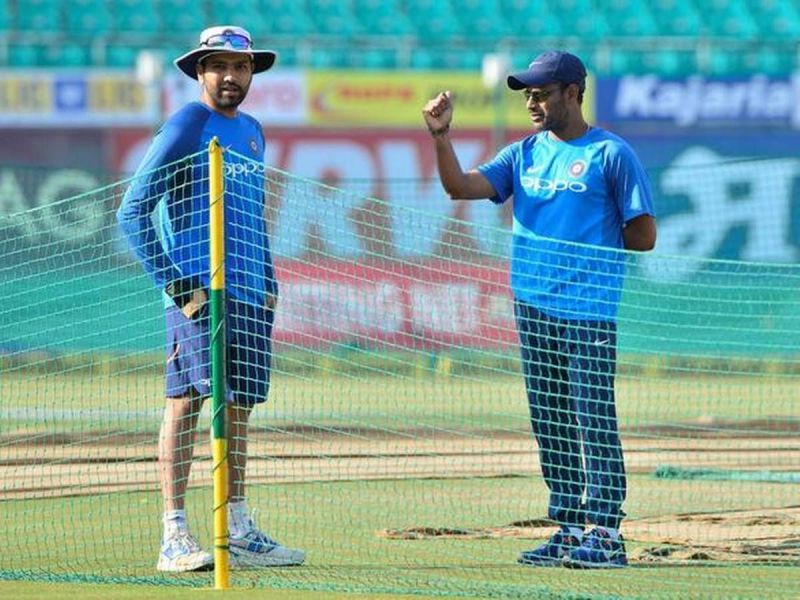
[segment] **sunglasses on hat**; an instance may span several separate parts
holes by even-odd
[[[229,32],[210,36],[201,42],[201,46],[209,48],[224,48],[226,47],[237,50],[249,50],[252,46],[252,42],[247,36],[240,34]]]

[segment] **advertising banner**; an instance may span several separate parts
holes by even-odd
[[[689,128],[698,127],[747,128],[751,127],[800,128],[800,76],[778,77],[757,74],[747,77],[716,79],[695,75],[679,79],[669,79],[650,74],[626,76],[620,79],[601,78],[597,81],[596,112],[598,121],[618,128],[627,125],[640,126],[645,123],[657,124],[664,131],[665,127]]]
[[[354,71],[330,70],[326,71],[309,71],[308,78],[309,115],[311,125],[330,127],[418,127],[422,122],[421,110],[425,103],[442,91],[450,90],[454,99],[454,125],[460,128],[498,128],[521,129],[530,128],[530,121],[522,94],[510,90],[503,84],[497,95],[485,86],[479,73],[456,71]],[[590,77],[584,101],[585,116],[593,122],[593,83]]]
[[[714,134],[696,131],[670,135],[626,135],[627,139],[647,166],[655,191],[658,226],[658,238],[655,254],[784,263],[795,262],[800,258],[800,160],[796,152],[800,138],[796,132],[775,133],[768,136],[742,133]],[[703,264],[696,261],[676,261],[670,277],[685,278]],[[650,263],[646,255],[641,262],[646,268]]]
[[[426,101],[447,89],[453,93],[457,128],[485,128],[495,132],[531,128],[522,94],[508,90],[503,83],[497,91],[487,88],[479,73],[456,71],[410,71],[308,70],[276,68],[254,78],[242,109],[267,126],[309,126],[323,128],[413,128],[422,126],[421,110]],[[197,82],[170,69],[157,89],[138,81],[133,71],[73,70],[42,70],[0,70],[0,127],[45,127],[49,128],[157,126],[186,103],[198,100],[200,92]],[[589,78],[584,103],[584,114],[590,122],[594,120],[594,82]]]
[[[65,71],[35,70],[0,70],[0,127],[45,127],[50,128],[132,126],[153,125],[157,120],[158,114],[156,98],[128,72],[88,70]]]
[[[308,128],[267,130],[268,164],[290,173],[294,183],[290,194],[274,194],[270,201],[291,203],[291,210],[277,210],[273,225],[273,242],[277,258],[300,261],[318,253],[341,260],[361,260],[379,247],[380,254],[401,259],[426,259],[446,251],[488,252],[497,257],[506,256],[512,203],[498,207],[489,202],[452,202],[437,179],[432,145],[426,132],[419,127],[413,129],[336,131]],[[693,131],[671,129],[672,134],[631,133],[623,135],[643,161],[653,185],[659,232],[655,254],[785,263],[800,260],[800,132],[789,130],[754,136],[745,130]],[[153,132],[141,128],[67,136],[65,131],[20,130],[18,138],[7,132],[7,143],[0,145],[0,211],[7,214],[45,205],[55,200],[95,189],[105,180],[98,173],[114,173],[115,179],[132,172],[141,159]],[[491,136],[483,130],[463,130],[453,138],[462,166],[467,170],[494,155]],[[53,166],[33,175],[13,168],[15,161],[35,160]],[[677,261],[672,277],[690,276],[701,264],[697,261]],[[326,192],[320,181],[342,191]],[[369,227],[359,215],[370,214]]]
[[[293,345],[317,347],[327,343],[362,344],[373,348],[381,342],[394,349],[424,349],[456,347],[486,347],[517,343],[506,263],[501,262],[465,265],[461,263],[430,261],[414,264],[387,261],[356,263],[327,260],[314,263],[281,261],[276,264],[276,274],[281,283],[281,296],[276,315],[275,340]]]

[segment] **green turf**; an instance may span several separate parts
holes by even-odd
[[[360,378],[329,374],[311,379],[277,373],[274,378],[269,402],[254,413],[253,423],[271,425],[308,423],[403,429],[425,426],[462,429],[476,428],[527,431],[527,408],[521,376],[515,373],[496,376],[490,379],[463,376],[387,377]],[[26,372],[7,372],[0,383],[9,432],[12,426],[43,429],[85,430],[114,421],[133,425],[138,429],[157,429],[163,404],[163,379],[158,373],[73,373],[33,374]],[[764,374],[747,376],[717,375],[682,377],[670,373],[659,377],[619,376],[617,384],[617,404],[621,427],[682,423],[717,417],[734,420],[789,416],[797,413],[793,379]],[[42,416],[52,415],[44,422]]]
[[[203,597],[196,588],[159,587],[142,585],[55,583],[20,581],[0,581],[0,597],[4,598],[24,600],[54,600],[79,598],[83,600],[196,600]],[[223,593],[209,592],[214,597],[221,597],[234,599],[289,600],[357,600],[367,598],[377,600],[419,600],[426,597],[419,595],[389,595],[370,593],[339,593],[323,592],[244,588],[237,589],[233,588]]]
[[[760,566],[635,567],[622,572],[590,573],[548,569],[536,570],[519,567],[513,562],[518,551],[536,544],[536,540],[512,539],[466,539],[389,540],[376,534],[380,529],[419,527],[479,528],[504,525],[519,520],[541,516],[546,502],[545,489],[539,477],[490,479],[404,480],[253,486],[250,502],[264,511],[260,519],[278,539],[304,547],[310,553],[306,567],[234,573],[233,585],[291,589],[412,593],[448,595],[459,593],[514,598],[533,593],[590,594],[625,597],[729,597],[756,597],[768,590],[771,597],[779,597],[788,590],[800,591],[794,567]],[[27,532],[25,538],[13,538],[0,560],[0,572],[33,570],[38,577],[79,576],[155,584],[211,586],[213,580],[209,574],[163,576],[153,570],[158,544],[160,504],[157,493],[126,493],[62,499],[2,503],[6,523],[25,523]],[[675,512],[713,510],[719,507],[719,494],[735,499],[731,506],[781,506],[791,503],[795,490],[775,484],[764,498],[764,486],[734,482],[671,482],[646,476],[632,476],[630,483],[631,495],[627,507],[631,518]],[[210,493],[204,489],[190,492],[189,511],[202,542],[209,542]],[[46,522],[32,523],[45,515],[58,515],[59,527]],[[642,544],[630,541],[629,551]]]
[[[430,596],[470,594],[474,597],[516,598],[539,597],[765,597],[783,597],[790,591],[800,595],[794,569],[775,566],[708,566],[631,568],[623,572],[586,573],[558,570],[530,570],[515,565],[516,554],[539,540],[477,539],[389,540],[376,535],[381,529],[419,527],[486,528],[544,515],[546,490],[539,474],[523,477],[455,479],[397,479],[249,486],[250,505],[260,508],[259,522],[279,540],[307,549],[310,558],[303,568],[234,574],[235,586],[308,591],[417,593]],[[311,425],[348,427],[353,440],[382,430],[436,441],[438,431],[460,431],[462,441],[498,430],[528,435],[528,420],[521,376],[510,373],[489,378],[424,370],[420,377],[378,377],[348,376],[330,367],[313,377],[276,373],[269,404],[259,407],[252,422],[262,426]],[[84,495],[70,498],[0,501],[0,520],[11,525],[5,553],[0,554],[0,575],[76,580],[76,589],[97,581],[137,584],[211,586],[210,575],[162,576],[153,570],[158,548],[160,499],[155,487],[155,464],[130,463],[131,481],[141,478],[147,492]],[[146,434],[139,442],[153,452],[162,405],[162,378],[154,369],[118,374],[111,369],[53,374],[7,371],[0,383],[5,418],[0,436],[0,459],[4,448],[15,444],[13,436],[41,432],[79,433],[100,438],[118,432]],[[738,421],[796,414],[796,391],[790,380],[768,374],[676,376],[659,370],[657,364],[652,374],[622,375],[618,381],[618,407],[623,434],[638,436],[642,428],[682,424],[713,424],[715,419]],[[777,507],[796,504],[797,486],[743,481],[664,480],[636,473],[629,478],[628,514],[632,519],[675,513]],[[190,518],[203,543],[209,544],[211,490],[193,488],[189,495]],[[97,456],[82,467],[89,481],[101,481],[104,466]],[[33,457],[61,443],[52,437],[29,446]],[[512,455],[502,472],[520,472]],[[449,449],[446,435],[436,447]],[[668,464],[673,457],[665,451],[663,461]],[[268,459],[258,468],[270,470]]]

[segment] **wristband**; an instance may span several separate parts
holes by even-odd
[[[439,137],[444,135],[448,133],[451,126],[448,124],[439,129],[433,129],[429,127],[429,133],[434,137]]]

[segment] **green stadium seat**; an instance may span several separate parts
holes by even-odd
[[[483,58],[485,54],[484,50],[472,48],[466,48],[461,50],[451,52],[446,55],[445,68],[456,70],[462,70],[476,72],[481,72],[482,68]]]
[[[34,44],[29,44],[20,42],[9,45],[8,52],[8,66],[14,68],[30,68],[39,66],[41,62],[40,58],[43,50],[41,46]]]
[[[412,69],[421,70],[433,70],[441,67],[440,57],[440,53],[429,48],[423,47],[417,47],[412,50],[409,65]]]
[[[363,11],[356,14],[361,26],[362,34],[367,35],[371,35],[397,37],[407,37],[413,35],[415,29],[411,22],[406,16],[401,13],[391,15],[379,11],[373,12]]]
[[[311,21],[314,23],[316,32],[325,35],[333,37],[350,37],[360,32],[360,23],[356,18],[353,9],[352,2],[343,2],[332,0],[318,0],[310,12]]]
[[[656,49],[645,51],[640,50],[615,48],[611,50],[609,71],[615,76],[651,74],[663,77],[680,77],[697,71],[696,58],[696,53],[692,50]]]
[[[12,25],[10,9],[10,0],[0,0],[0,34],[12,30]]]
[[[650,70],[645,64],[643,58],[643,52],[619,47],[613,47],[610,52],[609,65],[609,73],[616,76],[635,75],[646,73]]]
[[[224,25],[222,24],[239,25],[246,28],[250,31],[252,29],[251,18],[259,19],[263,18],[262,11],[257,0],[214,0],[209,3],[208,20],[210,25],[215,24]]]
[[[184,45],[163,44],[157,49],[161,51],[163,60],[163,68],[165,73],[178,73],[177,68],[173,65],[173,60],[182,55],[193,47],[195,44],[189,42]]]
[[[278,54],[276,65],[280,67],[289,67],[298,65],[297,49],[293,46],[274,46],[267,41],[265,45],[275,50]]]
[[[272,32],[268,21],[272,16],[269,12],[262,9],[257,0],[214,0],[210,5],[208,20],[209,24],[230,25],[239,25],[246,28],[254,38],[262,38]]]
[[[107,0],[107,4],[110,10],[114,12],[118,11],[122,11],[129,14],[137,9],[156,10],[157,5],[156,0]]]
[[[652,12],[658,28],[659,35],[675,37],[695,37],[701,34],[703,23],[699,11],[687,0],[652,0]]]
[[[459,20],[456,15],[456,11],[448,0],[407,0],[406,5],[407,14],[415,29],[416,33],[420,40],[435,42],[442,42],[462,35],[463,31]]]
[[[269,46],[272,38],[283,48],[283,65],[296,64],[301,60],[293,40],[309,39],[311,54],[303,60],[319,67],[394,68],[401,59],[417,69],[440,68],[480,71],[484,52],[493,51],[498,40],[515,37],[522,51],[513,53],[514,62],[522,69],[538,51],[527,50],[534,39],[539,50],[562,48],[567,41],[580,40],[582,51],[577,52],[588,64],[600,42],[607,43],[609,61],[601,63],[615,73],[653,73],[678,76],[699,70],[720,75],[754,72],[780,75],[791,72],[797,63],[793,45],[800,37],[800,1],[780,0],[589,0],[560,0],[556,4],[531,0],[0,0],[0,32],[33,32],[63,36],[81,43],[53,48],[28,44],[15,52],[10,44],[7,64],[84,65],[91,61],[87,36],[108,35],[111,42],[104,63],[117,68],[135,64],[136,49],[148,44],[171,44],[183,51],[195,45],[198,32],[212,24],[240,24],[249,29],[259,43]],[[746,50],[715,45],[698,66],[695,42],[700,37],[766,42]],[[416,38],[420,43],[405,59],[395,43],[346,49],[353,37],[358,47],[369,38]],[[656,45],[647,51],[618,48],[613,37],[646,38],[666,36],[680,41]],[[326,37],[333,45],[316,48],[315,33]],[[465,50],[457,47],[460,39],[468,43]]]
[[[511,30],[512,34],[529,39],[533,38],[552,37],[556,38],[568,35],[568,30],[561,18],[559,8],[534,0],[503,0],[502,9]]]
[[[706,0],[702,5],[701,13],[704,20],[703,34],[715,37],[755,40],[758,36],[759,31],[753,17],[744,0]]]
[[[714,47],[709,51],[709,56],[707,70],[709,74],[717,76],[731,76],[741,74],[746,72],[745,59],[741,52],[732,51],[728,48],[720,47]]]
[[[62,31],[62,4],[61,0],[26,0],[26,2],[17,4],[15,29],[25,32],[32,31],[39,33],[57,33]]]
[[[181,34],[193,35],[192,41],[196,43],[200,32],[211,24],[203,11],[198,9],[197,3],[192,0],[158,0],[156,6],[161,19],[162,30],[168,37],[186,37]]]
[[[510,26],[504,17],[504,13],[500,0],[459,0],[455,12],[456,16],[460,21],[462,30],[470,33],[470,37],[474,39],[487,38],[498,38],[510,35],[512,31]]]
[[[665,77],[673,76],[678,77],[695,72],[697,68],[696,57],[696,52],[691,50],[659,49],[661,50],[647,51],[642,53],[640,65],[644,68],[645,72],[654,74]]]
[[[117,44],[110,44],[106,50],[106,66],[114,68],[135,68],[139,51],[139,47]]]
[[[56,68],[81,67],[85,67],[91,64],[88,46],[72,43],[65,44],[52,44],[47,46],[41,56],[42,62],[45,66]]]
[[[64,20],[66,35],[83,34],[99,35],[108,32],[111,28],[111,15],[103,0],[73,0],[65,5]]]
[[[543,15],[547,15],[548,11],[560,21],[563,36],[574,37],[590,41],[605,37],[608,32],[608,24],[602,12],[594,7],[591,0],[562,0],[556,4],[541,9],[535,4],[529,9],[524,9],[525,3],[517,2],[518,10],[526,10],[527,18],[531,20],[536,18],[540,9]],[[512,21],[512,28],[516,26]]]
[[[411,16],[410,19],[414,27],[416,34],[421,40],[442,42],[462,35],[462,31],[460,23],[454,13],[443,10],[429,16],[417,17]]]
[[[609,35],[613,36],[634,37],[653,37],[660,34],[657,24],[646,5],[636,0],[610,0],[605,8],[604,13],[609,29]]]
[[[347,66],[351,68],[364,69],[387,69],[394,68],[397,63],[396,57],[397,53],[394,48],[366,48],[362,49],[351,49],[347,58]]]
[[[232,11],[227,15],[227,19],[223,20],[225,24],[235,24],[244,23],[243,27],[247,29],[253,37],[253,43],[256,45],[264,45],[267,41],[267,36],[271,36],[272,30],[268,15],[254,14],[245,14],[236,11]]]
[[[586,41],[593,42],[604,38],[610,34],[608,22],[603,11],[595,7],[592,0],[562,0],[550,7],[559,18],[562,25],[564,36],[577,38]],[[531,14],[535,15],[538,8],[534,8]]]
[[[112,28],[115,32],[126,36],[133,35],[143,41],[149,40],[155,37],[161,29],[161,18],[155,4],[152,0],[144,0],[140,2],[136,0],[122,0],[115,7],[112,17]]]
[[[760,31],[760,38],[765,39],[778,39],[795,40],[800,38],[800,10],[795,3],[772,0],[750,0],[748,6]]]
[[[313,32],[315,27],[311,20],[298,4],[293,4],[291,7],[265,16],[265,34],[270,35],[299,36],[304,36]]]
[[[317,47],[312,48],[308,67],[322,69],[329,69],[340,68],[346,66],[347,60],[347,51],[340,47]]]
[[[359,20],[363,33],[367,35],[390,36],[410,36],[414,31],[414,27],[408,18],[401,10],[396,0],[355,0],[353,10],[355,17]]]
[[[797,64],[796,57],[796,53],[787,48],[781,47],[765,47],[748,54],[746,58],[746,63],[749,71],[769,75],[784,76],[789,75],[795,71]]]

